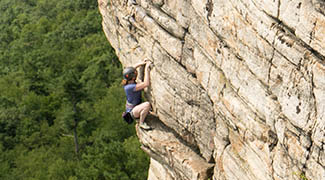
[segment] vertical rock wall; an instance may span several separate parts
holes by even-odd
[[[114,48],[124,66],[128,66],[148,57],[154,61],[154,67],[151,72],[151,85],[146,92],[158,117],[149,117],[148,121],[155,129],[151,131],[136,130],[144,149],[152,158],[149,174],[149,180],[171,180],[175,179],[194,180],[199,179],[262,180],[299,179],[303,177],[315,180],[325,179],[325,31],[325,2],[320,0],[149,0],[98,0],[99,9],[103,17],[103,28],[107,38]]]

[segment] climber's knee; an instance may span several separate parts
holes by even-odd
[[[145,108],[148,112],[151,108],[151,104],[149,102],[145,102]]]

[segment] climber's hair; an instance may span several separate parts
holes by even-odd
[[[121,82],[121,85],[124,86],[128,84],[128,81],[125,79],[124,78]]]
[[[121,85],[124,86],[128,84],[128,80],[124,79],[121,81]],[[135,82],[136,84],[136,79]]]

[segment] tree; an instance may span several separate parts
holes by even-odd
[[[133,179],[146,179],[148,163],[148,159],[140,149],[135,134],[134,126],[127,125],[120,117],[124,109],[125,98],[123,90],[119,85],[121,73],[121,66],[112,48],[108,43],[102,31],[101,20],[95,0],[84,0],[68,1],[62,0],[0,0],[0,134],[0,179]],[[135,167],[141,167],[141,170],[135,171]]]

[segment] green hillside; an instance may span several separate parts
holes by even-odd
[[[121,79],[121,66],[113,50],[102,32],[101,19],[97,6],[97,0],[0,0],[0,179],[82,179],[139,180],[147,178],[149,159],[141,150],[133,125],[127,125],[121,118],[121,113],[124,109],[124,93],[119,84]]]

